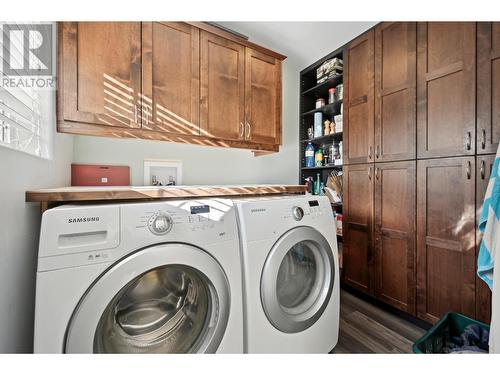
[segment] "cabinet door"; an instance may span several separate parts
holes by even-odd
[[[500,137],[500,22],[496,23],[477,23],[477,40],[478,45],[477,54],[477,133],[477,154],[496,153]]]
[[[246,128],[245,137],[255,143],[276,144],[281,143],[281,62],[275,58],[256,51],[250,48],[246,48],[245,90],[246,94],[245,101],[245,108],[246,112],[245,121]]]
[[[142,115],[142,126],[146,129],[171,133],[182,134],[199,135],[199,100],[200,96],[199,75],[199,30],[187,24],[179,22],[144,22],[142,26],[143,80]]]
[[[366,293],[372,293],[373,288],[372,263],[373,211],[373,199],[374,189],[373,164],[363,164],[359,165],[349,165],[344,167],[344,225],[343,229],[344,233],[343,241],[343,279],[345,283],[353,287]]]
[[[475,23],[457,22],[430,22],[428,23],[419,23],[417,29],[418,62],[417,83],[417,121],[418,133],[417,138],[418,158],[425,158],[462,155],[474,155],[475,146]]]
[[[245,101],[245,82],[244,78],[245,68],[245,47],[239,44],[201,30],[201,62],[200,66],[201,72],[201,102],[200,115],[201,135],[221,139],[240,140],[244,139]]]
[[[384,23],[377,27],[375,33],[375,161],[390,161],[415,159],[416,147],[415,139],[416,135],[416,23],[410,22],[398,22],[394,23]]]
[[[416,161],[398,162],[375,164],[375,291],[377,298],[399,309],[412,314],[415,314],[416,282],[415,232],[416,166]]]
[[[476,175],[476,227],[477,231],[476,237],[477,241],[476,246],[476,260],[479,253],[479,248],[482,237],[481,233],[478,229],[479,221],[485,195],[496,154],[491,154],[489,155],[477,156],[477,161],[476,166],[477,170]],[[491,292],[486,283],[477,277],[476,278],[476,319],[489,323],[491,319]]]
[[[63,96],[63,120],[119,127],[140,127],[139,100],[139,95],[141,91],[141,22],[65,22],[59,25],[62,29],[62,35],[60,56],[63,60],[62,81],[63,92],[57,93]]]
[[[455,311],[470,316],[475,315],[475,201],[475,177],[474,156],[442,159],[419,160],[417,166],[417,316],[434,324],[446,311]]]
[[[374,125],[374,32],[371,30],[365,34],[349,44],[344,54],[345,61],[344,62],[345,69],[344,118],[345,123],[344,130],[344,160],[345,164],[367,163],[373,161]]]

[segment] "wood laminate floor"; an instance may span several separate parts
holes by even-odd
[[[340,354],[355,353],[412,353],[412,343],[427,331],[413,323],[363,300],[344,290],[341,290],[340,303],[340,325],[339,340],[337,345],[332,352]]]

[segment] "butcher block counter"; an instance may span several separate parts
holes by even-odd
[[[256,196],[294,194],[305,194],[307,191],[307,185],[237,185],[205,186],[202,185],[198,186],[120,186],[112,187],[108,186],[98,187],[70,187],[46,189],[32,190],[26,192],[26,202],[39,202],[43,211],[53,206],[64,203],[75,202],[91,202],[143,200],[172,199],[180,199],[204,197],[231,197]]]

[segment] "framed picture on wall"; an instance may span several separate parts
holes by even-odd
[[[176,160],[150,159],[144,159],[144,186],[169,186],[182,185],[182,161]]]

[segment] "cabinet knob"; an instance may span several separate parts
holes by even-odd
[[[486,161],[482,160],[480,162],[480,176],[483,181],[485,178],[485,162]]]
[[[471,133],[469,130],[466,134],[466,150],[471,150]]]
[[[244,138],[245,128],[245,124],[244,126],[243,122],[240,122],[240,138]]]
[[[373,149],[372,146],[369,146],[368,151],[368,157],[371,161],[372,157],[372,153]]]
[[[251,126],[249,122],[245,121],[245,123],[247,127],[248,130],[247,131],[246,137],[244,138],[249,139],[250,139],[251,133]]]
[[[373,168],[369,167],[367,172],[369,180],[373,179],[372,178],[372,169]]]
[[[378,160],[379,156],[379,150],[380,148],[378,144],[375,149],[375,156]]]

